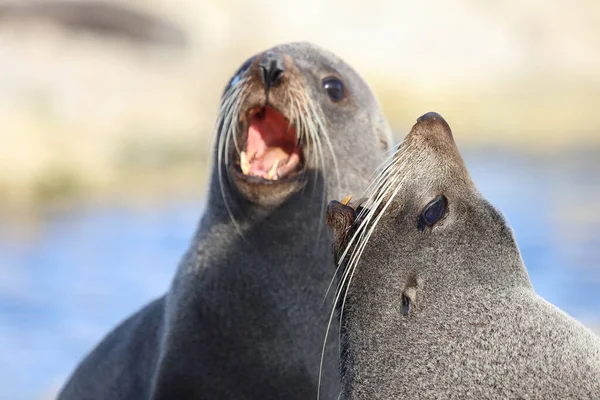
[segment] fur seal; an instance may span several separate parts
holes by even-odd
[[[323,334],[329,314],[323,302],[330,281],[331,243],[323,218],[328,196],[338,196],[350,190],[363,190],[368,184],[368,173],[383,161],[391,137],[391,131],[371,90],[358,74],[342,60],[327,50],[305,42],[280,45],[249,58],[232,77],[223,94],[216,129],[212,169],[207,205],[194,238],[180,265],[167,294],[151,303],[116,327],[81,363],[63,389],[58,399],[316,399]],[[324,362],[322,391],[326,398],[336,399],[340,390],[338,370],[339,356],[338,342],[330,340]]]
[[[359,206],[333,201],[328,206],[326,220],[334,234],[334,252],[339,264],[338,314],[341,319],[341,374],[343,399],[513,399],[598,399],[600,395],[600,339],[580,323],[540,297],[533,289],[511,229],[500,212],[478,192],[461,157],[448,124],[438,113],[427,113],[420,118],[370,188],[367,199]]]

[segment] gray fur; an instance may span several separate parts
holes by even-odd
[[[219,169],[228,174],[226,165],[213,165],[207,205],[189,249],[183,259],[168,293],[125,321],[111,333],[83,360],[58,397],[62,400],[112,399],[307,399],[316,397],[322,343],[328,317],[323,301],[331,276],[330,237],[322,222],[325,198],[366,189],[368,173],[381,162],[391,136],[388,126],[372,93],[356,72],[330,52],[307,43],[279,45],[276,49],[290,56],[306,80],[305,89],[316,106],[322,109],[342,179],[336,181],[331,154],[325,152],[325,169],[309,163],[303,189],[289,195],[279,207],[250,202],[229,182],[223,188],[244,238],[238,234],[223,201],[218,176]],[[339,356],[337,340],[330,340],[325,361],[323,399],[336,399],[339,393]],[[339,106],[329,102],[321,87],[321,77],[333,72],[340,75],[350,93],[349,100]]]
[[[544,300],[534,292],[512,232],[500,213],[482,197],[472,182],[445,121],[430,114],[428,118],[421,118],[401,146],[400,156],[408,161],[400,173],[405,180],[377,225],[358,264],[348,291],[342,315],[342,399],[600,399],[600,339],[580,323]],[[433,226],[419,233],[417,221],[421,210],[440,193],[448,198],[448,213]],[[402,293],[412,298],[410,311],[403,315]],[[344,217],[327,216],[337,230]],[[330,214],[342,206],[335,202],[329,209]]]

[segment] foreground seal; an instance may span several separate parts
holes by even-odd
[[[476,189],[456,146],[449,126],[439,114],[430,113],[420,117],[389,163],[372,185],[367,198],[359,204],[330,202],[326,219],[334,234],[334,252],[342,267],[337,271],[340,283],[337,307],[342,319],[342,382],[344,399],[514,399],[598,399],[600,395],[600,339],[581,324],[541,298],[534,292],[511,230],[502,216]]]
[[[326,196],[339,196],[349,190],[364,190],[368,182],[368,173],[383,161],[390,139],[390,131],[377,102],[365,82],[343,61],[328,51],[307,43],[295,43],[278,46],[250,58],[232,77],[224,93],[217,122],[214,161],[207,205],[194,239],[178,270],[167,295],[156,300],[125,321],[106,337],[83,361],[66,385],[59,399],[307,399],[316,397],[324,329],[327,325],[328,311],[323,302],[330,281],[331,243],[322,219],[326,206]],[[328,343],[329,351],[324,358],[322,391],[329,400],[339,396],[338,344],[333,340]]]

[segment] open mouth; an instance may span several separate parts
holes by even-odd
[[[266,181],[275,181],[296,176],[303,169],[302,149],[297,137],[295,126],[279,111],[269,106],[251,108],[247,113],[243,127],[248,130],[241,136],[246,138],[245,142],[240,149],[237,170],[245,176],[252,177]]]

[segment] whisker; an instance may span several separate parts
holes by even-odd
[[[319,154],[321,159],[321,163],[323,176],[323,183],[328,182],[327,171],[325,167],[325,158],[323,152],[323,145],[321,141],[321,135],[331,154],[334,167],[336,180],[335,180],[338,191],[341,189],[341,178],[337,158],[325,124],[323,122],[323,117],[321,109],[317,110],[312,102],[307,102],[318,129],[313,132],[318,145]],[[326,188],[323,186],[322,193],[321,206],[320,215],[324,215],[326,204]],[[321,232],[324,227],[323,222],[319,226],[319,230],[317,234],[317,240],[320,239]]]
[[[325,125],[323,122],[322,113],[314,111],[314,107],[312,103],[308,103],[313,110],[314,114],[317,119],[317,123],[320,128],[319,134],[321,133],[324,139],[329,150],[333,161],[336,175],[336,181],[338,185],[338,189],[340,189],[341,182],[338,164],[336,155]]]
[[[316,165],[317,156],[314,150],[316,147],[313,140],[313,136],[308,133],[312,128],[310,117],[307,111],[303,105],[306,100],[303,93],[299,91],[295,92],[297,96],[293,103],[296,110],[298,120],[297,129],[297,134],[300,141],[304,143],[304,147],[303,149],[305,161],[306,163],[311,158],[312,163]],[[305,191],[306,187],[301,190]],[[315,180],[316,178],[316,170],[315,172]]]
[[[241,107],[240,94],[245,92],[242,90],[238,93],[236,93],[236,98],[239,100],[233,103],[232,103],[230,112],[228,112],[226,118],[227,118],[228,128],[224,147],[225,157],[225,164],[228,165],[229,163],[229,153],[227,150],[229,147],[229,140],[233,137],[234,142],[234,146],[239,156],[240,149],[237,143],[238,129],[238,117],[235,121],[233,120],[234,116],[238,116]]]
[[[319,152],[317,153],[320,159],[321,169],[323,176],[323,189],[322,187],[320,214],[318,215],[323,215],[326,205],[326,189],[324,185],[327,181],[327,171],[325,167],[325,160],[322,149],[322,143],[318,133],[312,135],[317,145]],[[323,224],[322,221],[319,225],[318,231],[316,237],[317,243],[320,239],[321,233],[323,228]],[[313,195],[319,182],[315,179],[313,190]],[[319,176],[318,175],[315,169],[315,177]]]
[[[399,146],[394,152],[387,156],[385,160],[378,166],[374,173],[371,174],[371,176],[376,173],[379,172],[376,178],[367,188],[364,192],[363,196],[367,195],[370,191],[380,183],[386,176],[386,171],[392,171],[396,165],[401,159],[403,155],[412,150],[412,144],[410,144],[405,147]],[[396,157],[396,160],[393,158]]]
[[[225,188],[223,174],[223,157],[225,157],[225,164],[228,165],[229,159],[228,148],[230,140],[232,136],[236,139],[240,108],[246,93],[245,84],[248,79],[241,79],[225,93],[224,98],[219,109],[217,120],[217,130],[218,134],[217,147],[217,163],[219,184],[221,195],[231,221],[241,238],[246,241],[241,229],[235,218],[225,192]],[[236,149],[239,150],[236,143]]]
[[[381,211],[377,213],[377,216],[372,224],[370,229],[364,237],[361,237],[361,241],[357,246],[353,252],[352,256],[353,260],[349,262],[347,269],[344,272],[343,280],[340,286],[340,289],[336,296],[336,300],[334,307],[339,301],[339,296],[343,293],[344,295],[340,311],[340,327],[339,336],[341,339],[341,330],[344,310],[347,298],[348,290],[350,286],[357,268],[358,262],[362,256],[371,236],[385,212],[401,188],[406,178],[406,174],[401,180]],[[362,225],[366,227],[371,222],[371,218]],[[394,182],[401,175],[399,174],[395,177]],[[371,216],[376,215],[374,211]]]
[[[384,181],[385,185],[375,193],[375,198],[372,202],[372,206],[368,209],[369,211],[361,222],[357,230],[358,240],[348,261],[348,264],[345,271],[347,273],[348,271],[358,259],[358,253],[363,244],[366,230],[374,215],[375,215],[389,188],[393,187],[401,177],[402,168],[400,168],[391,179]],[[345,275],[336,294],[337,296],[343,290],[343,286],[345,281]],[[346,248],[344,255],[349,250],[352,243],[350,242]],[[341,265],[341,261],[337,268],[339,269]],[[408,160],[408,156],[405,162]],[[343,261],[343,258],[339,259]]]
[[[399,161],[402,161],[411,149],[410,144],[401,154],[397,160],[397,161],[391,162],[395,154],[388,157],[387,164],[385,168],[383,162],[378,169],[383,168],[379,175],[372,184],[370,184],[361,197],[367,196],[370,200],[378,193],[385,193],[385,190],[379,187],[381,183],[387,181],[389,186],[393,181],[388,179],[390,175],[394,172],[393,166]],[[360,229],[357,230],[347,245],[346,249],[340,258],[340,261],[346,257],[348,251],[358,235],[360,234]],[[323,304],[325,302],[330,289],[334,281],[340,267],[339,264],[331,280],[323,300]],[[363,208],[356,218],[358,219],[363,218],[369,208],[363,207]]]
[[[305,93],[301,93],[302,102],[299,104],[303,112],[302,114],[306,119],[306,129],[304,132],[307,140],[309,140],[313,151],[312,156],[312,164],[315,166],[319,165],[319,162],[322,161],[322,157],[318,157],[322,154],[320,143],[318,140],[318,126],[313,117],[312,111],[307,104],[311,104]],[[314,171],[313,180],[316,182],[318,178],[318,168],[315,167]],[[314,195],[316,189],[316,185],[314,185],[312,194]]]
[[[389,197],[385,205],[380,212],[378,212],[376,219],[372,224],[371,228],[358,247],[359,248],[351,267],[352,272],[344,289],[340,290],[344,292],[344,298],[342,302],[340,317],[340,326],[347,297],[347,293],[350,286],[359,261],[374,230],[377,226],[379,221],[399,191],[402,187],[402,185],[406,179],[406,175],[404,175],[394,192]],[[370,223],[370,219],[365,222],[365,226]],[[375,215],[371,212],[371,216]],[[398,176],[400,176],[401,169],[400,171]],[[393,180],[396,181],[397,177]]]
[[[301,111],[300,114],[306,117],[304,125],[306,128],[303,133],[312,148],[312,160],[315,167],[313,175],[314,184],[312,188],[312,195],[315,196],[318,185],[319,168],[315,168],[320,165],[323,176],[323,182],[327,182],[327,172],[325,166],[325,159],[323,155],[323,146],[321,140],[321,135],[327,137],[327,132],[317,110],[304,92],[298,92],[299,97],[303,100],[297,103]],[[321,204],[320,215],[323,215],[326,205],[326,192],[323,186],[321,197]],[[325,225],[320,221],[316,237],[316,242],[320,241],[321,235]]]
[[[401,161],[402,163],[399,167],[394,169],[385,167],[376,181],[370,199],[373,206],[368,209],[365,219],[361,221],[353,236],[347,245],[340,259],[334,275],[334,280],[337,275],[347,256],[349,250],[358,237],[358,241],[352,252],[350,259],[346,268],[343,272],[340,284],[336,293],[329,319],[323,344],[320,363],[317,399],[320,399],[320,391],[324,356],[329,332],[341,294],[344,293],[341,311],[343,312],[346,300],[347,292],[359,259],[362,254],[371,235],[378,224],[381,217],[387,209],[397,194],[406,178],[406,175],[401,179],[394,192],[388,199],[383,209],[378,212],[379,206],[388,191],[400,178],[406,164],[413,154],[411,146],[408,146],[400,152],[401,146],[395,155],[400,154],[398,158],[390,163],[388,160],[389,165],[397,166]],[[378,214],[366,235],[365,233],[367,228],[371,223],[375,214]],[[342,316],[340,314],[340,330]],[[348,285],[344,284],[348,279]],[[392,179],[388,179],[391,175]]]

